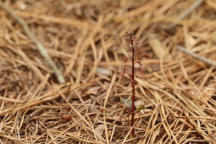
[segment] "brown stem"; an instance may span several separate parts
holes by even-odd
[[[132,96],[131,98],[132,102],[131,115],[132,113],[131,122],[131,123],[132,128],[134,124],[135,107],[135,65],[134,67],[135,63],[135,50],[134,45],[133,41],[134,43],[133,37],[132,39],[133,34],[130,34],[130,44],[132,51],[132,56],[131,60],[132,64],[131,79],[132,91]],[[132,136],[134,137],[135,135],[134,128],[133,128],[132,129]]]

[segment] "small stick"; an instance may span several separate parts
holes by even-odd
[[[192,13],[194,10],[202,4],[203,1],[204,3],[204,0],[196,0],[191,6],[180,15],[179,16],[177,19],[178,20],[182,20]],[[174,23],[173,24],[172,23],[170,27],[173,28],[178,24]]]
[[[21,25],[23,29],[26,34],[30,39],[37,47],[40,53],[44,58],[50,67],[54,72],[57,78],[59,83],[61,84],[65,82],[64,78],[61,72],[57,67],[48,54],[42,43],[39,42],[36,38],[31,32],[28,26],[24,20],[20,17],[15,14],[12,10],[5,5],[3,4],[1,4],[0,7],[4,9],[7,12]]]
[[[216,67],[216,62],[210,60],[204,57],[194,53],[180,46],[177,46],[177,49],[193,57],[194,58],[195,58],[205,63],[206,63],[211,66]]]

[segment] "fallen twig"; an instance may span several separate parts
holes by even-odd
[[[204,0],[196,0],[191,6],[180,15],[179,16],[177,19],[178,20],[182,20],[192,13],[193,11],[194,10],[202,4],[203,1],[204,3]],[[173,28],[178,24],[174,23],[173,24],[172,23],[170,27]]]
[[[3,4],[1,4],[0,7],[4,9],[7,12],[22,26],[24,31],[26,34],[30,39],[37,47],[40,53],[44,58],[50,67],[54,72],[57,78],[59,83],[61,84],[65,82],[64,78],[61,72],[57,67],[48,54],[42,43],[40,43],[37,39],[31,32],[28,26],[24,20],[20,17],[15,14],[10,8]]]
[[[216,62],[210,60],[204,57],[194,53],[180,46],[177,46],[177,49],[193,57],[194,58],[195,58],[205,63],[206,63],[211,66],[216,67]]]

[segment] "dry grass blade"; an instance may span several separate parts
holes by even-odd
[[[112,78],[111,83],[107,91],[107,93],[105,97],[104,103],[104,107],[105,109],[108,101],[108,99],[109,97],[113,86],[116,79],[116,74],[114,74],[114,76]]]

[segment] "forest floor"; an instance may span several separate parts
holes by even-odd
[[[107,0],[5,0],[0,0],[0,143],[11,144],[37,143],[62,144],[80,143],[133,144],[137,143],[150,144],[190,144],[201,144],[216,143],[216,72],[215,68],[216,54],[216,5],[215,0],[125,0],[113,1]],[[135,68],[135,102],[137,109],[135,115],[135,125],[131,127],[131,118],[130,101],[132,88],[131,83],[131,66],[129,45],[125,40],[125,32],[134,32],[137,42],[135,55],[136,61]],[[130,135],[133,127],[135,131],[135,136]],[[194,9],[189,8],[194,5]],[[184,12],[190,10],[188,14]],[[39,46],[43,45],[44,49]]]

